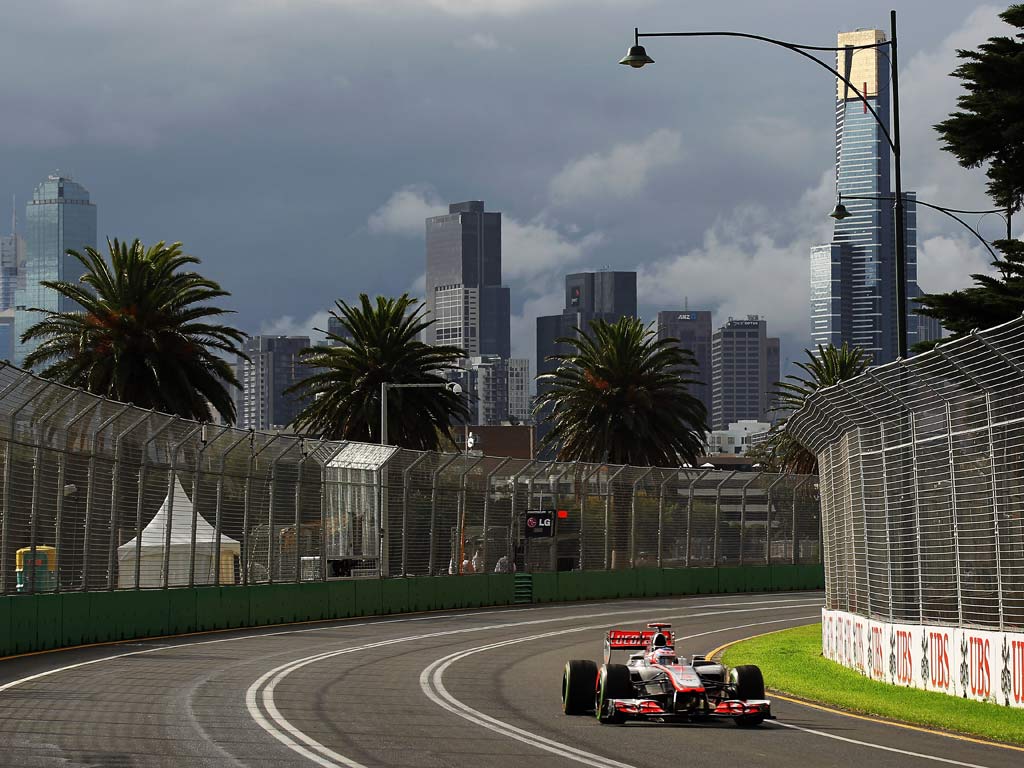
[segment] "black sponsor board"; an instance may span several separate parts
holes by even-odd
[[[524,521],[524,538],[548,538],[554,536],[554,525],[555,513],[552,511],[529,511],[525,514]]]

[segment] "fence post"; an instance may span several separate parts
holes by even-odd
[[[773,488],[787,476],[779,473],[774,481],[770,483],[766,491],[766,544],[765,565],[771,565],[772,560],[771,556],[772,534],[771,530],[773,497],[772,494]]]
[[[268,517],[268,583],[274,583],[274,567],[275,563],[274,550],[275,539],[274,528],[275,493],[278,484],[277,469],[278,465],[282,459],[296,447],[300,446],[301,438],[297,440],[292,439],[289,445],[274,458],[271,463],[269,482]],[[296,548],[298,545],[298,531],[296,531]],[[281,552],[282,560],[285,553]],[[280,569],[280,560],[277,565]]]
[[[740,530],[740,540],[739,565],[743,566],[745,562],[746,526],[747,496],[747,491],[750,486],[760,478],[760,472],[744,484],[741,491]]]
[[[648,470],[635,480],[632,487],[631,508],[630,541],[630,567],[635,569],[636,565],[637,502],[638,485],[650,475],[656,469],[651,466]]]
[[[803,478],[794,488],[793,495],[793,503],[791,529],[792,549],[791,556],[793,565],[797,565],[799,560],[798,556],[797,517],[798,490],[814,476],[808,475]],[[821,545],[819,545],[819,557],[824,561]]]
[[[586,514],[585,514],[587,494],[587,487],[591,478],[606,466],[603,464],[598,464],[588,473],[582,477],[582,490],[579,491],[581,500],[580,507],[580,534],[579,553],[580,570],[585,570],[585,536]]]
[[[440,462],[432,475],[431,494],[431,508],[429,534],[428,575],[432,576],[436,575],[436,543],[438,480],[441,472],[451,464],[461,454],[455,453],[446,461]]]
[[[122,437],[131,433],[143,423],[149,420],[155,411],[151,409],[124,430],[114,436],[114,461],[112,471],[111,504],[109,530],[109,536],[107,564],[108,590],[113,590],[115,586],[115,580],[114,576],[116,555],[118,544],[117,532],[120,516],[118,507],[120,499],[119,484],[118,479],[121,471]]]
[[[86,497],[85,526],[83,537],[83,554],[82,577],[83,591],[88,591],[88,574],[91,557],[90,552],[92,533],[93,495],[93,483],[95,475],[96,454],[99,449],[100,436],[105,429],[134,407],[130,405],[125,405],[100,425],[94,434],[88,463]]]
[[[2,520],[0,527],[0,595],[8,593],[8,582],[9,560],[8,550],[10,515],[12,507],[12,488],[14,440],[14,430],[17,414],[34,399],[34,395],[10,412],[8,418],[9,430],[7,440],[7,448],[5,458],[4,481],[4,502]],[[0,392],[0,400],[22,383],[32,377],[31,373],[26,372]]]
[[[989,464],[991,491],[996,574],[998,624],[1001,632],[1004,628],[1004,607],[1001,542],[998,515],[998,496],[992,409],[989,389],[957,362],[951,359],[937,346],[936,350],[941,358],[945,360],[971,381],[984,393],[985,401]],[[991,352],[1009,364],[1018,375],[1022,373],[1020,366],[1003,354],[980,334],[972,332],[971,337],[982,344]]]
[[[537,477],[543,472],[551,468],[555,464],[554,460],[547,462],[542,462],[539,469],[527,478],[527,513],[533,503],[534,505],[534,484]],[[524,538],[524,571],[529,571],[529,559],[531,544],[529,539]]]
[[[188,585],[191,589],[194,585],[197,527],[199,512],[199,494],[200,478],[202,471],[202,458],[210,444],[216,442],[223,434],[229,430],[231,426],[223,426],[211,441],[207,439],[207,424],[202,424],[200,434],[200,445],[196,453],[194,464],[195,468],[193,477],[192,508],[190,536],[189,563],[189,576]]]
[[[241,432],[238,438],[229,445],[225,450],[220,453],[217,471],[217,488],[214,533],[214,565],[215,573],[214,584],[219,586],[222,582],[220,570],[221,566],[221,544],[223,517],[223,494],[226,457],[239,445],[252,436],[253,429]],[[239,541],[240,548],[243,542]],[[234,582],[232,573],[232,584]]]
[[[467,466],[464,461],[462,474],[460,473],[458,506],[459,510],[458,522],[459,530],[459,547],[458,574],[463,575],[462,565],[465,560],[465,527],[467,496],[467,486],[466,488],[468,474],[482,461],[484,457],[480,455],[473,463]],[[463,454],[467,461],[469,455]]]
[[[491,490],[491,483],[493,476],[505,466],[511,459],[507,457],[501,460],[485,477],[485,489],[482,526],[483,530],[484,542],[482,557],[482,566],[484,573],[488,572],[489,565],[487,556],[489,539],[488,534]],[[404,551],[403,553],[403,576],[404,574]]]
[[[679,475],[679,469],[672,468],[666,478],[660,483],[659,490],[658,524],[657,531],[657,548],[656,559],[657,567],[663,567],[663,539],[664,517],[664,508],[667,484],[673,480],[677,480]]]
[[[162,569],[162,587],[166,590],[169,586],[170,576],[169,572],[170,566],[175,488],[178,483],[177,476],[177,457],[182,447],[198,432],[202,429],[202,425],[194,422],[194,426],[177,442],[173,446],[170,453],[167,500],[167,518],[165,528],[164,547]]]
[[[692,515],[695,498],[696,485],[708,474],[710,470],[703,470],[698,475],[691,483],[688,490],[687,519],[687,537],[684,564],[685,567],[690,567],[693,536],[692,527]]]
[[[71,435],[73,427],[80,421],[97,409],[102,399],[89,395],[91,402],[74,416],[65,426],[65,446],[57,460],[57,505],[56,514],[53,521],[53,535],[57,550],[57,566],[55,591],[60,592],[60,541],[63,528],[63,504],[65,504],[65,478],[67,474],[68,462],[68,455],[71,450]]]
[[[923,596],[924,564],[921,546],[921,536],[918,471],[917,458],[916,416],[913,409],[904,399],[876,377],[872,369],[868,369],[864,375],[874,382],[907,412],[910,424],[911,470],[913,486],[913,506],[915,533],[915,541],[917,553],[918,619],[919,623],[923,623],[924,600]],[[909,368],[906,363],[900,362],[897,369],[902,373]]]
[[[173,416],[168,419],[156,431],[152,433],[143,446],[139,473],[137,506],[136,513],[136,523],[134,579],[135,589],[140,589],[141,567],[142,537],[143,528],[142,523],[146,473],[148,462],[149,447],[163,432],[179,421],[179,416]]]
[[[611,570],[611,540],[610,536],[611,522],[611,504],[614,492],[614,482],[617,478],[629,465],[623,465],[609,477],[606,486],[604,527],[604,570]]]
[[[32,492],[30,510],[29,562],[30,566],[26,575],[26,592],[33,595],[35,591],[35,565],[37,553],[38,513],[40,476],[40,470],[42,461],[43,427],[46,421],[61,410],[69,401],[77,395],[77,390],[72,390],[56,407],[48,411],[44,411],[36,422],[37,430],[34,455]],[[4,509],[5,518],[10,514],[10,506]],[[58,494],[62,492],[59,486]]]
[[[301,495],[304,470],[304,466],[309,457],[310,452],[306,447],[305,438],[299,436],[300,459],[298,463],[295,493],[295,535],[296,549],[294,561],[295,571],[295,582],[301,582],[301,527],[302,523],[301,516]],[[323,441],[315,441],[316,445],[313,452],[319,449]],[[382,552],[378,552],[379,565],[382,561]]]
[[[408,575],[408,519],[411,473],[414,468],[431,454],[427,452],[423,452],[415,459],[410,464],[403,472],[403,497],[402,522],[401,575],[404,577]]]
[[[723,486],[738,472],[734,470],[729,472],[718,484],[716,488],[716,494],[713,541],[713,566],[719,566],[719,550],[721,515],[721,494]]]
[[[952,523],[952,534],[954,553],[954,566],[956,581],[957,618],[958,626],[963,626],[963,614],[959,536],[959,528],[956,489],[956,470],[953,453],[953,429],[951,411],[951,401],[932,386],[924,376],[918,373],[908,365],[905,370],[931,391],[933,395],[942,401],[944,405],[946,428],[947,432],[948,462],[950,477],[950,512]],[[953,361],[943,355],[941,350],[936,346],[936,354],[948,363],[955,369],[966,375]],[[968,376],[971,381],[978,384],[974,379]]]

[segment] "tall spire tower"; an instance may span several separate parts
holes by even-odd
[[[887,363],[898,356],[896,260],[894,203],[891,176],[891,153],[884,131],[871,113],[870,106],[889,129],[890,97],[886,48],[870,48],[855,50],[849,47],[885,42],[885,34],[879,30],[858,30],[838,34],[837,69],[864,95],[864,99],[838,78],[835,105],[836,134],[835,165],[837,191],[852,216],[835,223],[832,242],[812,247],[810,260],[812,340],[815,346],[846,343],[866,350],[875,364]],[[916,276],[916,207],[914,193],[904,193],[907,243],[907,287],[909,297],[918,295]],[[911,346],[917,341],[917,316],[908,310],[908,339]],[[875,197],[884,199],[858,200],[854,197]]]

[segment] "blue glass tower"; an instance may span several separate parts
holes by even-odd
[[[811,248],[811,298],[812,338],[814,345],[845,342],[865,350],[877,365],[898,357],[896,264],[894,200],[854,200],[846,196],[892,197],[890,149],[882,129],[868,108],[870,104],[888,130],[890,118],[888,71],[884,48],[839,52],[837,67],[866,96],[867,104],[842,81],[837,81],[836,114],[836,187],[851,215],[835,224],[832,242]],[[908,296],[916,296],[916,207],[914,193],[905,193]],[[884,42],[885,34],[875,29],[838,34],[838,48]],[[908,343],[912,346],[917,340],[917,316],[908,311]]]
[[[87,247],[96,247],[97,228],[96,207],[90,200],[88,190],[68,177],[55,172],[36,187],[32,199],[26,206],[27,237],[24,286],[17,289],[15,296],[15,365],[22,365],[25,358],[38,344],[34,342],[22,344],[20,339],[25,330],[45,316],[29,310],[74,311],[78,305],[40,284],[40,280],[76,282],[84,272],[82,265],[73,257],[67,255],[66,250],[82,251]]]

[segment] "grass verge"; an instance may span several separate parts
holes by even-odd
[[[945,694],[895,686],[871,680],[855,671],[821,657],[821,623],[782,631],[740,642],[726,649],[722,658],[726,665],[755,664],[760,666],[767,684],[773,690],[848,711],[1024,746],[1024,713],[1019,709],[962,699]]]

